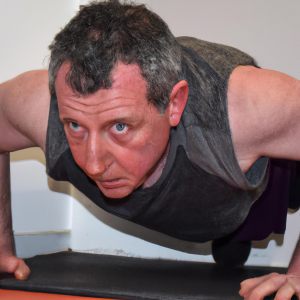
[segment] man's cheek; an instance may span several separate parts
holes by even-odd
[[[134,163],[132,166],[132,168],[137,177],[140,179],[146,175],[153,167],[156,163],[157,159],[155,153],[153,152],[146,152],[139,156],[136,156],[135,159]]]
[[[145,164],[147,164],[147,157],[141,153],[137,151],[130,151],[125,154],[121,155],[119,160],[118,161],[119,165],[121,165],[122,169],[129,173],[133,176],[139,176],[143,171]]]

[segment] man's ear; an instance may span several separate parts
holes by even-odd
[[[188,98],[188,94],[189,90],[187,82],[183,80],[179,82],[174,86],[170,96],[169,113],[169,121],[171,126],[173,127],[178,125],[180,121],[183,112]]]

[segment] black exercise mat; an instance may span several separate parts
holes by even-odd
[[[0,280],[0,288],[5,289],[52,293],[118,299],[144,300],[148,299],[163,300],[178,299],[225,300],[244,299],[238,295],[240,282],[246,279],[261,276],[272,272],[285,273],[286,268],[260,267],[246,267],[239,269],[233,269],[221,267],[215,264],[207,263],[173,261],[132,258],[116,256],[87,254],[72,252],[60,252],[52,254],[36,256],[25,260],[31,270],[31,276],[26,281],[8,280]],[[264,299],[272,299],[271,296]]]

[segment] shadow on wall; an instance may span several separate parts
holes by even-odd
[[[10,153],[10,161],[13,162],[25,160],[36,160],[41,163],[45,166],[46,164],[45,160],[45,156],[41,148],[37,147],[33,147],[31,148],[30,148],[13,152]]]
[[[141,239],[154,244],[179,251],[199,255],[211,255],[211,242],[204,243],[202,244],[182,241],[146,228],[126,220],[110,214],[100,208],[67,182],[58,182],[48,177],[48,185],[51,191],[67,194],[72,196],[100,221],[114,229],[124,233]],[[11,161],[16,161],[34,159],[44,164],[45,166],[45,159],[44,154],[40,148],[31,148],[11,153]],[[278,246],[282,246],[284,235],[272,234],[267,239],[260,241],[255,241],[251,244],[253,248],[266,249],[270,241],[274,240]]]

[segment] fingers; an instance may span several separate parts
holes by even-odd
[[[30,273],[30,270],[23,260],[19,259],[19,264],[17,269],[14,273],[14,274],[16,278],[16,279],[23,280],[27,279]]]
[[[26,279],[29,275],[30,271],[28,267],[23,260],[13,256],[8,257],[6,256],[1,256],[0,259],[0,272],[15,274],[16,279],[22,280]]]
[[[277,273],[272,273],[267,275],[255,278],[248,279],[240,283],[241,287],[239,294],[243,297],[251,290],[255,288],[257,286],[261,284],[270,278],[275,275],[277,275]]]
[[[291,299],[292,297],[295,293],[296,292],[293,286],[288,282],[286,282],[278,291],[274,300],[284,300]]]
[[[255,280],[256,285],[253,284],[253,288],[249,290],[245,293],[243,295],[246,300],[262,300],[264,297],[273,293],[280,289],[286,282],[286,275],[276,274],[277,273],[273,273],[266,276],[263,276],[262,280]],[[287,299],[289,298],[284,298]]]

